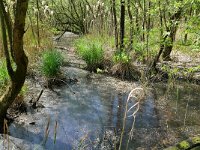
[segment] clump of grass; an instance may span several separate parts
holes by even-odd
[[[138,80],[141,75],[140,73],[133,64],[130,56],[124,52],[119,52],[121,53],[116,53],[113,57],[113,61],[114,65],[111,69],[112,74],[116,75],[122,78],[123,79],[133,79]]]
[[[98,41],[85,38],[81,38],[75,42],[75,46],[78,53],[82,58],[82,59],[86,61],[87,65],[87,69],[91,71],[95,71],[96,73],[97,68],[103,68],[104,52],[103,47],[102,49],[102,44]]]
[[[41,67],[42,73],[44,76],[49,78],[52,77],[56,76],[59,73],[60,69],[60,68],[63,63],[64,59],[60,52],[57,51],[53,49],[52,50],[44,51],[42,55],[42,63]]]

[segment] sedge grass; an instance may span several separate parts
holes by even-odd
[[[58,75],[58,74],[60,70],[60,68],[63,63],[64,59],[60,52],[59,52],[55,50],[47,50],[42,53],[42,60],[41,69],[42,73],[44,76],[50,78],[48,77],[53,77],[57,75]]]

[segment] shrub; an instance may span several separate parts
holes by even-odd
[[[96,71],[97,68],[102,68],[103,64],[104,56],[104,52],[102,46],[103,45],[99,42],[94,40],[84,39],[84,38],[76,41],[75,46],[78,53],[82,58],[82,59],[86,61],[87,65],[87,69],[91,71]]]
[[[44,76],[48,77],[52,77],[57,75],[60,70],[60,68],[62,64],[64,59],[63,58],[60,52],[59,52],[55,50],[49,50],[44,52],[43,51],[42,58],[42,63],[41,68],[42,72],[44,75]]]

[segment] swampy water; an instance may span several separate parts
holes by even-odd
[[[50,150],[65,149],[109,149],[109,143],[106,144],[105,134],[108,130],[112,136],[119,135],[122,127],[122,120],[124,113],[127,96],[131,89],[141,86],[137,83],[131,83],[102,75],[92,74],[84,70],[71,67],[66,67],[64,69],[67,76],[71,78],[77,78],[79,82],[69,84],[63,87],[57,87],[54,92],[50,90],[45,90],[40,100],[40,102],[46,107],[35,110],[29,110],[27,114],[22,114],[15,122],[11,124],[9,128],[11,139],[19,149],[46,149]],[[199,117],[200,109],[200,92],[200,86],[183,83],[177,83],[170,87],[162,83],[157,83],[150,88],[146,88],[146,96],[141,102],[139,111],[136,116],[134,135],[129,145],[129,149],[146,149],[150,148],[162,149],[166,146],[173,144],[180,140],[199,133],[200,129]],[[128,134],[132,125],[133,118],[131,117],[127,118],[127,122],[124,135],[123,147],[125,147]],[[30,86],[30,91],[37,94],[37,89],[39,89],[39,85],[35,84]]]
[[[53,87],[54,91],[45,88],[39,102],[45,108],[28,109],[28,112],[20,115],[9,127],[9,139],[10,149],[23,149],[27,150],[38,149],[56,150],[87,149],[85,150],[112,149],[113,145],[118,146],[114,144],[120,135],[122,127],[122,122],[124,114],[126,102],[129,93],[133,88],[142,87],[147,95],[140,101],[140,108],[136,115],[136,119],[133,133],[133,137],[130,141],[128,149],[132,150],[137,149],[162,149],[195,135],[199,135],[200,131],[200,97],[200,86],[189,83],[181,83],[177,82],[173,83],[156,83],[146,86],[138,82],[132,82],[124,81],[111,77],[99,74],[90,73],[80,68],[76,68],[76,64],[80,64],[84,66],[84,62],[78,59],[67,46],[66,41],[71,41],[71,37],[70,39],[59,42],[58,46],[64,46],[67,48],[61,50],[69,59],[73,65],[63,67],[62,72],[70,79],[77,79],[79,82],[73,82],[61,87]],[[37,96],[42,88],[38,82],[27,80],[29,90],[25,99],[27,103],[33,98]],[[127,117],[123,141],[123,149],[125,149],[130,130],[133,122],[133,117]],[[133,99],[132,103],[129,103],[129,109],[137,100]],[[0,149],[4,149],[3,148],[0,142]],[[132,113],[130,111],[128,115]]]

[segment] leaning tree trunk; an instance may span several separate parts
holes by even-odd
[[[168,30],[167,28],[167,32],[169,32],[168,41],[165,45],[165,46],[162,56],[163,60],[167,61],[172,59],[170,57],[170,56],[173,46],[174,40],[175,42],[175,37],[177,30],[178,25],[178,21],[180,21],[181,17],[182,8],[179,8],[179,9],[174,15],[170,17],[170,26]]]
[[[23,43],[23,36],[25,32],[24,30],[26,14],[28,6],[28,0],[18,0],[16,1],[15,14],[13,27],[14,28],[10,29],[8,24],[7,18],[9,15],[5,10],[5,8],[3,2],[4,1],[0,1],[0,14],[1,20],[2,34],[4,47],[4,51],[6,59],[8,73],[10,77],[10,84],[4,94],[4,95],[1,96],[0,101],[0,118],[4,118],[10,105],[11,105],[17,96],[21,89],[24,83],[26,75],[28,62],[28,58],[26,56],[24,52]],[[13,54],[13,60],[16,65],[16,69],[15,70],[12,68],[10,54]],[[9,39],[9,42],[7,42],[7,32],[9,37],[10,36],[12,40]],[[12,47],[8,48],[7,44],[11,42],[11,46]],[[12,34],[9,34],[9,30],[13,31]]]

